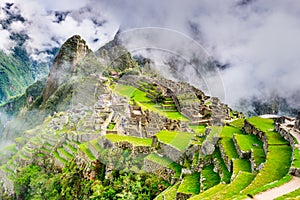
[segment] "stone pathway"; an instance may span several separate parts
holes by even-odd
[[[291,192],[299,188],[300,188],[300,177],[293,177],[292,180],[285,184],[275,188],[268,190],[257,195],[255,195],[253,199],[258,200],[270,200],[274,199],[283,195]]]
[[[294,176],[291,181],[288,182],[280,186],[266,191],[256,195],[251,199],[260,200],[270,200],[274,199],[283,195],[291,192],[299,188],[300,188],[300,177],[296,177]],[[282,126],[287,130],[289,130],[289,133],[295,137],[298,142],[298,145],[295,147],[298,147],[300,151],[300,132],[295,130],[292,128],[288,128],[288,125],[291,124],[291,121],[286,120],[286,123],[281,125]],[[250,200],[249,198],[246,200]]]

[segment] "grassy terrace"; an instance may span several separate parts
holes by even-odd
[[[175,171],[176,172],[175,177],[179,177],[181,172],[181,168],[183,168],[178,164],[174,162],[170,159],[166,157],[161,157],[154,153],[150,154],[146,157],[144,158],[146,159],[153,162],[157,163],[167,168],[169,168]]]
[[[291,147],[287,145],[282,145],[278,146],[269,146],[268,150],[269,150],[265,164],[261,171],[258,174],[254,180],[242,193],[254,195],[258,193],[267,189],[269,188],[264,187],[262,187],[273,182],[281,179],[286,176],[289,171],[290,165],[291,163],[290,158],[292,153],[291,152]]]
[[[206,126],[204,125],[190,125],[189,128],[190,128],[197,134],[201,134],[205,132]]]
[[[224,126],[220,134],[221,140],[220,142],[222,146],[223,147],[225,152],[228,157],[229,160],[232,160],[234,158],[238,158],[238,155],[236,150],[232,139],[233,135],[233,134],[237,134],[242,133],[241,130],[238,129],[233,127],[228,126]]]
[[[103,152],[104,148],[103,150],[101,147],[98,143],[98,139],[93,139],[95,140],[91,140],[89,141],[92,146],[99,152]]]
[[[134,101],[137,105],[142,107],[142,109],[147,110],[149,110],[158,113],[167,117],[167,118],[175,120],[188,121],[188,119],[182,115],[177,111],[170,111],[166,112],[165,110],[161,108],[161,105],[152,102],[150,98],[146,97],[147,93],[140,90],[132,86],[117,84],[114,89],[114,91],[120,95],[128,98],[132,101]]]
[[[77,149],[72,146],[72,145],[65,143],[65,146],[69,148],[73,153],[74,154],[78,153],[77,152]]]
[[[298,148],[296,147],[294,150],[294,159],[292,163],[292,166],[296,168],[300,168],[300,153]]]
[[[183,180],[178,189],[178,192],[182,193],[196,195],[194,194],[199,194],[200,190],[200,173],[193,173],[195,174],[187,175],[183,178]]]
[[[170,187],[157,196],[154,200],[173,200],[177,198],[176,197],[177,190],[179,186],[180,182],[178,182],[175,184],[171,187]],[[164,199],[163,198],[164,196]]]
[[[211,163],[211,165],[204,167],[202,171],[202,177],[205,178],[205,181],[203,181],[203,190],[206,190],[220,183],[220,179],[219,174],[215,173],[213,170],[214,167]]]
[[[238,119],[236,120],[235,120],[229,123],[230,126],[237,128],[241,130],[243,128],[244,124],[244,119]]]
[[[73,159],[73,155],[67,152],[64,148],[61,147],[57,149],[69,159]]]
[[[249,135],[235,134],[234,137],[237,142],[237,143],[241,150],[245,152],[249,152],[252,150],[254,158],[254,160],[258,167],[261,163],[265,162],[265,154],[263,148],[263,143],[254,135]],[[255,144],[257,145],[254,145]]]
[[[17,152],[16,145],[17,144],[12,144],[7,146],[6,146],[0,149],[0,152],[12,152],[16,153]]]
[[[161,131],[156,134],[156,135],[159,141],[170,145],[178,149],[183,152],[189,145],[191,140],[194,136],[194,134],[185,132],[167,131]]]
[[[234,177],[239,174],[239,172],[243,171],[245,172],[249,172],[250,174],[251,170],[251,164],[249,160],[243,159],[235,159],[233,162],[233,175]]]
[[[246,120],[257,128],[264,132],[273,131],[274,129],[274,121],[271,119],[262,118],[258,117],[251,117]]]
[[[79,149],[86,155],[87,155],[87,157],[91,160],[96,160],[95,156],[94,156],[88,148],[88,143],[86,142],[87,143],[83,143],[79,145],[78,144]]]
[[[113,134],[108,134],[104,136],[104,137],[112,141],[113,142],[125,142],[125,141],[130,143],[134,146],[151,146],[152,142],[152,139],[150,138],[142,138],[130,136],[121,135]]]
[[[200,194],[193,197],[188,200],[198,200],[202,199],[201,200],[206,198],[209,199],[213,196],[220,191],[221,191],[228,185],[224,184],[219,184],[201,193]]]
[[[220,150],[217,148],[214,153],[214,158],[216,158],[221,168],[221,171],[223,171],[219,174],[223,174],[221,178],[221,182],[229,183],[231,179],[231,175],[232,175],[228,170],[224,162],[224,161],[221,156]]]
[[[66,164],[67,162],[65,159],[59,156],[58,152],[54,151],[56,152],[53,152],[53,154],[55,157],[56,158],[62,162],[62,163]]]
[[[215,200],[223,199],[221,200],[226,199],[230,200],[233,199],[233,196],[238,195],[239,195],[240,191],[242,190],[250,184],[253,180],[255,176],[254,174],[246,172],[241,171],[232,182],[225,187],[220,191],[214,195],[209,198],[203,198],[206,199],[217,199]]]

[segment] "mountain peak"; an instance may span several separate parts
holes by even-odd
[[[71,37],[62,45],[62,46],[59,51],[58,55],[55,57],[50,73],[49,73],[45,89],[43,95],[43,100],[46,101],[56,90],[61,84],[69,79],[76,70],[76,64],[91,52],[92,52],[88,46],[86,44],[85,40],[83,40],[80,35],[75,35]]]

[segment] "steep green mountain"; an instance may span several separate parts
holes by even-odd
[[[0,195],[1,199],[171,199],[242,199],[253,196],[270,188],[277,187],[289,181],[300,173],[298,141],[293,136],[293,118],[284,118],[268,119],[257,117],[245,119],[242,113],[233,110],[217,98],[206,96],[203,92],[187,83],[171,81],[144,67],[149,63],[140,58],[134,60],[129,52],[117,43],[117,38],[94,53],[89,48],[80,36],[73,36],[64,43],[55,59],[45,84],[34,84],[26,90],[25,95],[13,103],[22,109],[16,110],[8,106],[6,111],[15,112],[15,117],[5,125],[2,138],[11,139],[12,143],[0,149]]]

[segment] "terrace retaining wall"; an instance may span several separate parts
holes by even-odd
[[[266,134],[262,131],[257,128],[246,120],[244,121],[244,125],[243,129],[247,134],[251,134],[256,135],[259,139],[260,140],[263,142],[263,148],[266,156],[268,152],[268,142]]]
[[[164,166],[158,163],[151,161],[147,159],[144,159],[144,170],[147,172],[152,173],[158,176],[159,177],[163,178],[163,179],[171,181],[171,180],[174,176],[176,172],[175,171]]]

